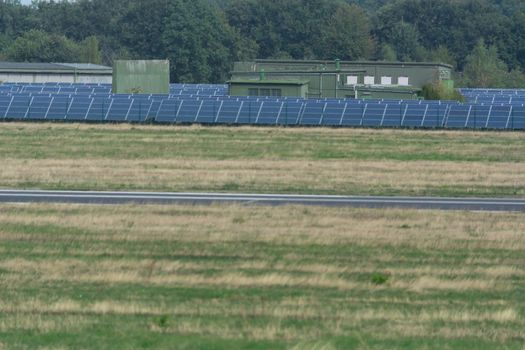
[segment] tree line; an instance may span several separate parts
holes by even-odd
[[[116,59],[169,59],[171,63],[171,80],[179,82],[223,82],[227,80],[234,61],[258,58],[295,59],[418,61],[439,61],[453,65],[458,73],[455,78],[461,86],[482,87],[525,87],[525,2],[518,0],[236,0],[119,0],[33,1],[31,6],[23,6],[19,0],[5,0],[0,3],[0,60],[36,62],[84,62],[110,64]]]

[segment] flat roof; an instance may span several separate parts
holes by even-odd
[[[440,66],[448,68],[453,70],[453,66],[445,63],[439,62],[410,62],[388,61],[342,61],[341,59],[340,64],[345,65],[366,65],[389,66]],[[253,61],[244,61],[247,63],[277,63],[300,64],[335,64],[335,60],[289,60],[267,59],[256,59]]]
[[[0,61],[0,72],[5,73],[66,73],[89,74],[112,74],[112,67],[87,63],[41,63],[19,62],[12,62]]]
[[[304,85],[309,84],[310,81],[301,79],[295,80],[259,80],[239,79],[234,79],[229,81],[226,83],[245,84],[254,84],[281,85]]]

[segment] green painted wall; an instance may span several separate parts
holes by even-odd
[[[277,96],[298,97],[307,98],[308,94],[308,82],[304,81],[290,82],[292,81],[251,81],[245,80],[243,81],[232,81],[228,82],[229,88],[229,94],[232,96],[272,96],[279,97]]]
[[[150,94],[169,94],[169,60],[118,60],[114,62],[113,71],[113,93],[127,93]]]
[[[350,70],[361,70],[363,72],[359,78],[358,84],[364,84],[364,76],[375,76],[375,84],[381,84],[381,76],[387,76],[392,78],[392,84],[397,85],[399,77],[408,77],[410,86],[420,89],[423,85],[441,80],[446,80],[451,79],[452,69],[450,65],[440,63],[424,62],[403,62],[347,61],[340,61],[339,66],[341,71]],[[295,60],[256,60],[251,62],[236,62],[232,74],[234,76],[243,72],[257,72],[263,69],[267,72],[271,72],[278,71],[283,73],[289,71],[333,71],[338,69],[335,61],[329,61],[313,60],[309,61]],[[311,94],[314,89],[311,85]]]

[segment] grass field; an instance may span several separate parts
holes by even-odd
[[[332,129],[189,127],[112,125],[3,123],[0,128],[0,187],[9,188],[193,191],[212,191],[390,195],[487,196],[525,196],[525,139],[523,133],[427,131],[354,129]]]
[[[169,349],[525,349],[525,215],[521,213],[452,212],[305,207],[163,206],[5,205],[0,205],[0,349],[127,349],[144,348]]]

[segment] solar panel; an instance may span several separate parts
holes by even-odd
[[[222,107],[223,101],[208,100],[204,100],[202,105],[197,115],[196,122],[208,124],[209,123],[215,123],[219,112]]]
[[[470,113],[465,126],[469,128],[484,128],[487,124],[488,117],[491,111],[491,106],[475,105],[471,105]]]
[[[30,106],[32,97],[26,96],[21,96],[15,95],[7,109],[5,119],[25,119]]]
[[[176,117],[180,107],[182,101],[176,100],[172,100],[166,99],[159,103],[158,111],[155,118],[156,121],[162,123],[172,123],[176,122]]]
[[[381,123],[381,126],[394,127],[400,127],[403,122],[403,117],[405,113],[407,106],[399,103],[392,104],[388,104],[385,109]]]
[[[407,104],[407,107],[404,113],[402,120],[402,126],[407,127],[421,127],[423,123],[424,118],[429,106],[428,104]]]
[[[276,123],[280,125],[296,125],[299,123],[299,119],[305,104],[302,102],[298,102],[295,100],[287,100],[283,101],[283,105],[281,109],[281,113],[280,113]]]
[[[191,123],[196,122],[197,116],[201,108],[203,101],[193,100],[182,100],[176,118],[178,122],[187,123]],[[164,103],[165,99],[161,102]]]
[[[86,120],[93,121],[105,121],[110,107],[112,103],[111,99],[103,97],[95,97],[92,101],[89,109],[86,116]]]
[[[342,117],[341,125],[346,126],[358,126],[362,125],[363,118],[367,108],[367,104],[349,103],[346,108],[343,114],[343,119]]]
[[[343,115],[347,106],[347,103],[329,102],[326,105],[323,116],[322,117],[321,124],[325,126],[340,126],[343,118]]]
[[[120,121],[126,121],[131,107],[132,100],[125,98],[114,98],[111,102],[107,115],[106,120],[119,122]]]
[[[66,120],[76,121],[85,120],[88,111],[92,102],[92,98],[87,97],[76,96],[71,99],[71,104],[70,102],[69,108],[66,113]]]
[[[0,96],[0,116],[2,119],[6,117],[6,113],[10,105],[13,98],[13,96]]]
[[[52,98],[45,96],[37,96],[33,97],[25,119],[36,120],[46,119],[48,111],[50,107]]]
[[[470,113],[472,106],[470,105],[451,105],[447,114],[445,122],[445,126],[451,128],[465,128],[467,123],[468,117]]]
[[[255,123],[260,112],[262,106],[262,102],[248,100],[241,103],[239,114],[236,123],[241,124],[250,124]]]
[[[366,106],[361,124],[361,125],[366,126],[370,126],[375,127],[380,126],[383,119],[384,114],[386,110],[386,105],[378,103],[368,103]]]
[[[301,115],[299,124],[308,126],[317,125],[321,125],[321,119],[324,113],[326,106],[326,102],[306,102]]]
[[[238,123],[237,122],[241,106],[241,102],[237,101],[228,101],[224,101],[217,115],[217,123],[230,124]]]
[[[277,120],[279,117],[285,102],[264,101],[261,106],[259,113],[255,121],[255,124],[259,124],[270,125],[277,124]]]
[[[492,129],[505,129],[510,118],[511,114],[511,106],[492,106],[489,117],[487,121],[486,127]]]

